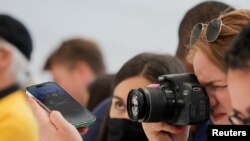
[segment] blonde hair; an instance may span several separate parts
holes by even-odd
[[[224,60],[224,54],[227,48],[230,46],[231,42],[235,36],[239,33],[242,27],[250,21],[250,10],[242,9],[240,10],[235,10],[231,12],[223,14],[218,17],[222,22],[221,30],[217,39],[213,42],[208,42],[204,36],[200,36],[198,40],[196,42],[189,50],[187,57],[187,61],[192,64],[194,56],[197,51],[201,51],[210,61],[223,71],[225,72],[226,70],[226,66]]]

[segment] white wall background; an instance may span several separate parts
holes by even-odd
[[[177,46],[177,35],[179,23],[186,11],[195,5],[203,1],[201,0],[122,0],[44,0],[40,1],[36,0],[0,0],[0,13],[5,13],[10,14],[24,23],[28,28],[33,36],[34,46],[34,50],[30,69],[35,78],[36,83],[37,82],[45,81],[42,71],[41,72],[46,57],[59,45],[62,40],[73,37],[84,37],[96,40],[100,45],[104,55],[108,71],[109,72],[115,72],[120,68],[122,64],[133,56],[144,51],[148,51],[174,54]],[[223,0],[227,3],[238,8],[250,8],[250,1],[246,0]]]

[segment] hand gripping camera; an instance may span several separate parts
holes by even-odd
[[[184,125],[199,124],[204,122],[208,120],[210,112],[209,109],[209,99],[204,88],[200,85],[195,75],[193,74],[188,74],[177,74],[163,75],[158,78],[160,86],[155,88],[151,87],[140,88],[131,90],[129,93],[127,101],[127,108],[130,119],[140,122],[158,122],[163,121],[173,125]]]

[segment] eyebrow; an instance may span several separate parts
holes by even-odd
[[[123,100],[123,99],[119,97],[114,95],[112,98],[115,98],[122,102],[125,106],[126,105]]]
[[[203,85],[206,86],[214,86],[212,85],[217,84],[223,82],[222,80],[218,80],[214,79],[216,80],[210,80],[207,82],[200,83]]]

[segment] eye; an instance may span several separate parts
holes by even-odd
[[[125,118],[126,116],[127,111],[126,104],[124,102],[125,100],[119,97],[115,96],[113,96],[112,101],[112,103],[110,111],[110,117],[115,118]]]
[[[218,91],[223,90],[226,88],[227,88],[227,84],[215,84],[217,85],[212,85],[211,89],[214,91]]]
[[[219,85],[215,85],[214,87],[219,88],[226,88],[228,86],[225,84],[217,84]]]
[[[119,111],[123,111],[126,110],[126,107],[122,101],[118,100],[114,102],[114,108]]]

